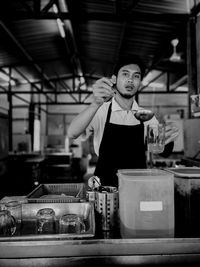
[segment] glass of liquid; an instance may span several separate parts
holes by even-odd
[[[156,124],[149,124],[147,127],[147,141],[148,151],[154,154],[158,154],[163,152],[164,151],[165,143],[165,124],[163,123],[160,123]]]
[[[165,147],[165,123],[160,123],[156,124],[151,124],[147,125],[147,146],[149,162],[149,167],[152,168],[153,168],[153,156],[154,154],[158,154],[163,152]]]

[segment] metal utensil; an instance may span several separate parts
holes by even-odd
[[[137,111],[136,111],[135,115],[134,113],[135,118],[139,120],[145,122],[143,121],[147,121],[149,120],[154,116],[154,112],[150,110],[142,109]]]

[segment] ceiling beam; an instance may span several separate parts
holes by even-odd
[[[9,94],[8,89],[8,88],[3,87],[5,86],[0,85],[0,89],[1,89],[4,91],[0,91],[0,95],[4,94],[5,96],[5,94],[8,95]],[[16,97],[15,95],[15,97],[24,102],[28,104],[30,104],[30,102],[23,98],[17,95]]]
[[[138,91],[139,94],[173,94],[180,94],[187,93],[189,92],[183,91]],[[77,95],[81,94],[81,95],[86,97],[87,99],[88,97],[88,96],[92,94],[92,92],[90,91],[86,91],[79,93],[81,92],[66,92],[60,91],[62,92],[54,92],[51,94],[56,95]],[[36,94],[36,95],[41,94],[48,94],[51,92],[44,92],[42,93],[37,91],[33,92],[27,91],[14,91],[10,94],[14,95],[27,94],[33,95]],[[0,91],[0,95],[4,95],[8,93],[7,91]],[[83,101],[74,101],[74,103],[79,103],[79,102],[83,103]],[[50,103],[54,103],[53,101],[51,102],[47,102]]]
[[[57,2],[56,0],[49,0],[49,1],[46,5],[46,6],[42,8],[41,13],[45,13],[49,11],[49,10],[53,5],[53,4]]]
[[[74,26],[73,21],[65,20],[64,21],[64,26],[66,27],[66,31],[68,35],[68,42],[71,41],[71,45],[73,50],[73,57],[71,58],[72,62],[73,65],[76,70],[74,73],[76,75],[80,75],[83,77],[84,77],[84,73],[79,55],[78,47],[74,32]],[[60,8],[60,12],[71,12],[70,7],[67,3],[67,1],[62,0],[58,0],[59,8]]]
[[[31,7],[28,5],[26,1],[22,0],[17,0],[21,5],[28,13],[28,14],[33,15],[33,11]]]
[[[140,93],[141,91],[148,87],[151,83],[155,81],[163,75],[164,75],[165,72],[162,72],[160,73],[155,77],[150,80],[147,85],[142,86],[139,90],[138,92]]]
[[[195,6],[191,9],[191,15],[193,16],[197,16],[200,12],[200,1],[197,5],[193,5]]]
[[[27,84],[29,84],[35,88],[39,93],[43,94],[43,92],[36,84],[32,82],[20,71],[16,68],[15,67],[15,71],[24,79],[29,83]],[[45,96],[51,101],[53,101],[49,96]]]
[[[79,13],[69,12],[63,12],[61,11],[59,15],[61,20],[67,20],[84,21],[94,20],[107,21],[116,21],[121,22],[126,21],[130,22],[139,21],[144,21],[169,22],[176,21],[183,22],[187,21],[190,16],[190,14],[184,13],[155,13],[150,13],[134,11],[129,14],[125,13],[115,14],[117,13],[106,13],[92,12],[88,13],[79,11]],[[40,12],[40,14],[36,16],[32,11],[32,13],[24,11],[17,11],[4,14],[1,10],[0,12],[1,13],[1,17],[4,21],[8,20],[11,21],[15,20],[38,19],[51,19],[55,20],[56,19],[56,15],[54,12],[50,12],[46,13]]]
[[[35,95],[40,94],[45,94],[43,95],[49,94],[56,95],[54,94],[59,95],[78,95],[79,93],[84,95],[87,94],[92,94],[92,92],[90,91],[83,91],[79,92],[77,91],[73,92],[69,91],[42,91],[43,92],[39,91],[34,91],[22,90],[24,91],[20,90],[14,90],[16,91],[12,91],[11,94],[28,94],[32,95],[37,94]],[[9,91],[3,91],[1,92],[0,90],[0,95],[5,94],[9,93],[7,92]]]
[[[177,88],[178,87],[184,84],[188,81],[188,75],[185,75],[182,77],[174,83],[171,85],[170,86],[170,92],[175,91]]]
[[[120,57],[121,51],[123,48],[123,42],[125,38],[125,35],[127,27],[127,21],[124,21],[121,28],[121,31],[119,39],[118,46],[115,53],[116,54],[115,59],[115,63],[113,67],[113,71],[111,72],[114,72],[115,67]],[[140,0],[130,0],[127,7],[127,12],[126,10],[127,15],[130,15],[135,6],[137,5]],[[121,15],[121,0],[116,0],[115,4],[116,8],[116,15]]]

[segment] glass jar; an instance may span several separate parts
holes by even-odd
[[[82,218],[79,216],[75,214],[66,214],[62,216],[61,215],[59,222],[59,233],[62,234],[80,234],[85,233],[86,228]]]
[[[50,208],[44,208],[39,210],[36,215],[37,219],[37,233],[40,234],[55,234],[56,230],[56,219],[54,210]]]
[[[5,209],[9,211],[11,215],[15,218],[16,224],[16,232],[15,234],[17,235],[21,233],[21,229],[22,215],[22,204],[18,201],[10,201],[5,204]]]

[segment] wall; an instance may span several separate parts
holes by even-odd
[[[197,78],[198,92],[200,95],[200,16],[198,16],[197,19],[196,32],[197,48]]]
[[[36,101],[37,103],[39,95],[34,95],[32,99],[31,95],[27,94],[20,94],[20,100],[18,97],[14,96],[12,98],[12,122],[13,140],[12,138],[13,144],[13,151],[24,150],[24,148],[26,152],[31,152],[31,137],[29,131],[29,105],[31,101],[31,100]],[[46,112],[44,111],[46,107],[44,105],[41,111],[41,132],[40,139],[41,147],[42,149],[45,145],[46,127]],[[21,90],[30,91],[31,89],[30,85],[26,84],[27,85],[21,85],[20,88],[13,88],[13,90],[18,89],[16,90]],[[35,108],[35,117],[38,118],[39,111],[37,105]],[[2,102],[4,98],[8,98],[7,97],[6,95],[0,95],[0,103]],[[41,94],[41,101],[45,101],[45,96]],[[7,110],[9,106],[7,101]]]
[[[142,107],[153,110],[156,114],[160,114],[164,116],[166,115],[175,114],[179,114],[179,110],[183,110],[184,116],[186,119],[188,116],[188,97],[187,93],[185,94],[176,93],[178,94],[172,93],[174,94],[140,94],[139,97],[139,103]]]

